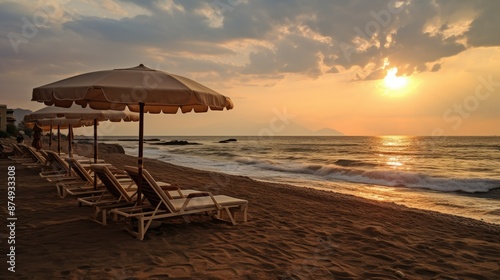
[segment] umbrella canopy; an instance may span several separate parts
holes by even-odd
[[[72,106],[68,108],[50,106],[38,110],[29,114],[24,117],[24,122],[32,122],[42,120],[44,121],[46,125],[64,125],[69,126],[69,129],[84,125],[89,125],[88,122],[93,122],[94,126],[94,162],[97,162],[97,130],[96,126],[98,121],[106,121],[119,122],[122,120],[127,122],[134,121],[139,121],[139,115],[126,110],[127,111],[101,110],[96,110],[89,108],[83,108],[80,106]],[[69,150],[71,150],[71,146],[68,146]],[[71,140],[68,144],[71,145]]]
[[[132,121],[139,121],[139,115],[128,111],[101,110],[97,110],[89,108],[83,108],[80,106],[73,106],[66,108],[52,106],[48,106],[31,113],[24,117],[24,122],[33,122],[44,118],[47,122],[51,119],[59,118],[60,124],[69,124],[69,121],[65,121],[64,119],[92,120],[96,119],[99,121],[108,121],[119,122],[123,120],[127,122]]]
[[[133,112],[140,112],[139,103],[144,103],[144,112],[155,113],[166,113],[175,114],[180,108],[183,113],[192,112],[206,112],[210,109],[214,110],[233,109],[233,104],[231,99],[218,93],[211,89],[187,78],[148,68],[142,65],[131,68],[92,72],[75,76],[33,89],[33,101],[43,102],[47,105],[54,105],[60,107],[70,107],[74,102],[84,107],[88,105],[94,109],[103,109],[124,110],[126,105]]]
[[[33,128],[35,126],[35,122],[39,124],[43,131],[49,131],[50,129],[49,147],[51,147],[52,137],[52,127],[57,125],[57,133],[58,145],[57,149],[59,156],[61,152],[60,140],[61,141],[60,133],[60,129],[69,129],[68,136],[68,151],[71,151],[71,140],[72,128],[75,128],[85,126],[92,126],[95,122],[92,120],[68,119],[64,117],[58,118],[45,118],[27,121],[27,119],[33,119],[33,116],[26,115],[24,119],[27,127]]]
[[[84,107],[88,106],[94,109],[101,109],[124,110],[127,106],[131,112],[140,112],[139,131],[138,167],[140,181],[142,180],[143,152],[144,112],[175,114],[180,109],[181,113],[196,112],[206,112],[210,109],[221,111],[225,108],[228,110],[233,108],[233,104],[230,98],[218,93],[211,89],[187,78],[177,75],[167,73],[149,68],[141,64],[137,67],[93,72],[78,75],[33,89],[32,100],[60,107],[69,107],[74,103]],[[141,185],[139,181],[137,202],[141,202]]]
[[[39,119],[32,121],[24,121],[27,123],[27,127],[33,128],[31,127],[34,126],[35,122],[38,122],[41,126],[44,131],[50,130],[50,126],[58,126],[62,129],[68,129],[70,124],[73,128],[75,128],[85,126],[90,126],[94,125],[92,120],[70,119],[68,119],[63,117],[61,118],[45,118]]]

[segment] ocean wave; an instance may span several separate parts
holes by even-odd
[[[215,156],[217,156],[229,158],[233,158],[239,155],[230,152],[224,151],[219,151],[213,150],[211,151],[197,151],[201,154]]]
[[[363,162],[351,160],[341,160],[346,166],[316,164],[288,163],[264,159],[259,159],[248,157],[239,157],[235,161],[242,164],[252,165],[265,170],[283,172],[295,174],[306,174],[323,177],[328,180],[336,180],[367,184],[371,184],[394,187],[421,188],[445,192],[465,192],[469,193],[486,192],[500,187],[500,180],[484,178],[456,178],[436,177],[421,173],[393,170],[373,169],[367,170],[359,168],[353,168],[351,164],[357,164]]]
[[[333,163],[340,166],[348,167],[349,166],[377,166],[377,164],[372,163],[359,160],[340,159],[336,161]]]
[[[286,152],[317,152],[318,150],[318,148],[314,147],[291,147],[283,149]]]
[[[380,151],[375,154],[384,155],[392,155],[409,156],[413,156],[418,155],[420,154],[416,151]],[[435,157],[435,155],[431,155],[434,157]]]
[[[465,143],[467,144],[454,144],[442,145],[442,147],[451,148],[469,148],[467,149],[474,148],[488,148],[496,150],[496,149],[500,149],[500,145],[482,144],[471,144]]]

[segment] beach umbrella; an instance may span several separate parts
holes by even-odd
[[[60,149],[61,151],[60,142],[60,129],[66,129],[71,130],[69,129],[85,126],[90,126],[94,124],[92,120],[68,119],[63,117],[61,118],[49,118],[35,119],[29,115],[25,115],[24,121],[28,127],[32,127],[36,122],[40,124],[43,131],[47,131],[52,129],[52,126],[57,126],[58,130],[58,153],[60,156]],[[71,151],[71,139],[69,139],[70,133],[68,133],[68,150]],[[52,132],[51,135],[52,138]]]
[[[137,113],[133,113],[129,111],[99,110],[92,109],[88,107],[84,108],[80,106],[74,106],[67,108],[61,107],[49,106],[36,111],[30,114],[25,116],[24,121],[31,121],[42,118],[46,119],[49,118],[59,118],[59,121],[64,121],[61,119],[66,119],[69,126],[68,140],[69,140],[68,152],[70,157],[72,156],[71,152],[72,130],[73,127],[71,121],[79,121],[83,123],[91,121],[94,127],[94,141],[93,145],[94,149],[94,163],[97,163],[98,156],[97,127],[98,122],[103,121],[121,122],[122,120],[127,122],[134,121],[139,121],[139,116]],[[94,187],[97,188],[97,180],[94,180]]]
[[[92,121],[94,126],[94,162],[97,163],[97,123],[101,121],[106,121],[119,122],[123,120],[127,122],[134,121],[139,121],[139,115],[129,111],[97,110],[89,108],[83,108],[80,106],[72,106],[68,108],[52,106],[49,106],[36,111],[23,117],[25,122],[33,122],[41,119],[54,120],[53,122],[59,122],[59,124],[67,124],[72,128],[79,120],[82,123]],[[69,136],[72,133],[68,133]]]
[[[219,111],[233,109],[233,104],[231,99],[207,87],[185,77],[167,73],[149,68],[141,64],[138,67],[91,72],[75,76],[33,89],[32,101],[42,102],[47,105],[54,105],[60,107],[69,107],[74,103],[84,107],[88,106],[94,109],[101,109],[124,110],[127,106],[131,112],[139,112],[140,117],[139,128],[138,171],[140,180],[142,181],[144,124],[144,113],[157,113],[176,114],[179,110],[183,113],[193,112],[198,113],[206,112],[210,109]],[[141,185],[139,181],[138,192],[138,201],[140,204]]]
[[[70,124],[74,128],[86,126],[92,126],[94,121],[90,120],[70,119],[64,118],[45,118],[34,121],[25,122],[29,124],[30,123],[35,124],[33,123],[38,122],[40,123],[43,130],[46,131],[50,130],[50,126],[58,126],[62,129],[68,129]]]

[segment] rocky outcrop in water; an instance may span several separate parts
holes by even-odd
[[[113,144],[99,143],[98,148],[99,146],[99,152],[108,153],[114,153],[125,154],[124,148],[121,145],[117,144]]]
[[[219,141],[218,143],[226,143],[235,142],[238,140],[234,138],[230,138],[228,139]]]
[[[150,143],[150,145],[200,145],[200,143],[193,142],[189,142],[184,140],[172,140],[172,141],[156,143]]]

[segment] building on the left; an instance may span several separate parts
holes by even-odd
[[[14,116],[14,111],[13,109],[9,109],[8,110],[7,105],[0,104],[0,130],[5,131],[6,131],[8,123],[9,124],[15,125],[15,122],[16,120]]]

